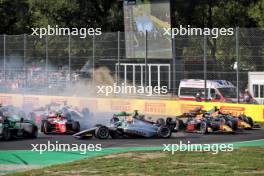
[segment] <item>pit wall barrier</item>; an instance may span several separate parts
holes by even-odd
[[[21,107],[27,109],[34,109],[39,107],[44,106],[52,102],[60,104],[66,103],[71,106],[81,108],[88,107],[94,112],[111,112],[124,111],[133,112],[135,109],[142,113],[150,115],[158,115],[174,117],[175,116],[194,109],[198,107],[208,110],[216,106],[220,108],[221,110],[232,113],[234,115],[245,114],[252,117],[255,121],[264,122],[264,105],[237,104],[226,103],[212,102],[196,102],[190,101],[168,100],[141,99],[115,98],[101,98],[73,97],[51,96],[29,95],[5,94],[0,94],[0,103],[4,105],[12,104],[12,105]]]

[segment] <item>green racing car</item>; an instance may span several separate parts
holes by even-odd
[[[25,119],[24,118],[22,115],[21,117],[21,113],[16,113],[21,111],[16,111],[16,108],[12,107],[13,108],[7,107],[1,107],[0,110],[0,139],[5,140],[10,140],[14,138],[37,138],[38,134],[38,128],[33,121]]]

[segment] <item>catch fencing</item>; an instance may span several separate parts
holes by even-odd
[[[113,85],[113,82],[120,86],[123,82],[128,85],[147,86],[168,86],[168,92],[165,96],[172,97],[177,97],[179,84],[182,79],[225,80],[232,82],[236,88],[235,95],[237,101],[241,101],[239,97],[243,94],[245,89],[249,89],[253,97],[261,103],[263,103],[264,95],[264,30],[257,28],[236,28],[233,36],[218,36],[218,38],[214,38],[210,36],[175,36],[175,38],[166,38],[160,33],[127,33],[121,32],[103,33],[99,36],[87,36],[85,39],[78,36],[46,36],[42,38],[38,36],[28,35],[0,35],[0,92],[5,93],[38,94],[47,95],[65,95],[69,96],[73,95],[90,96],[95,95],[97,91],[96,86],[101,85]]]

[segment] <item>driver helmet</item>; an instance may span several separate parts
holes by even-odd
[[[57,118],[61,118],[62,116],[62,112],[56,112],[56,116]]]

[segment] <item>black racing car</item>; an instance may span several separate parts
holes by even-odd
[[[150,138],[154,137],[163,138],[168,138],[170,137],[172,132],[170,127],[168,123],[167,125],[166,120],[160,119],[156,122],[154,122],[147,120],[142,116],[138,115],[137,111],[136,110],[134,115],[126,113],[127,112],[121,112],[114,114],[112,118],[110,120],[110,126],[98,125],[92,128],[87,129],[73,135],[74,137],[82,139],[87,138],[92,138],[93,136],[100,139],[107,139],[110,135],[111,137],[112,138],[116,138],[139,137]]]

